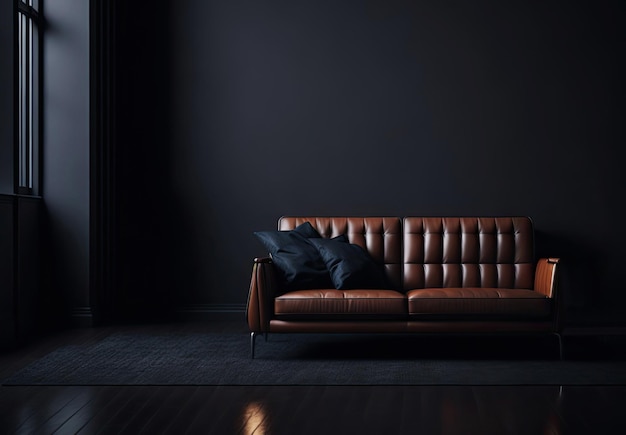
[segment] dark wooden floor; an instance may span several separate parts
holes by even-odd
[[[626,433],[626,386],[296,386],[174,386],[170,387],[150,386],[42,386],[15,387],[1,386],[0,391],[0,434],[97,434],[321,434],[587,434]],[[0,355],[0,378],[4,378],[30,362],[61,346],[100,340],[112,333],[130,329],[156,331],[160,328],[178,328],[182,331],[241,329],[240,323],[212,322],[162,325],[132,325],[62,331]],[[585,350],[584,340],[570,347],[572,355],[584,356],[590,352],[601,358],[613,357],[611,353],[600,355],[597,344]]]

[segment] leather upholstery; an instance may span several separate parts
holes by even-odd
[[[534,261],[534,237],[531,219],[524,217],[408,217],[402,220],[394,217],[281,217],[278,230],[291,230],[308,220],[324,238],[346,234],[350,242],[362,246],[378,263],[383,264],[389,279],[399,290],[347,290],[325,289],[296,291],[277,296],[274,266],[269,258],[255,258],[247,308],[248,323],[252,332],[506,332],[551,332],[560,330],[557,297],[557,274],[558,258],[544,258]]]
[[[408,321],[405,328],[405,332],[436,333],[468,334],[477,333],[548,333],[553,331],[553,325],[551,321],[535,320],[442,320]]]
[[[552,298],[556,297],[557,277],[556,270],[557,272],[557,264],[559,263],[559,259],[555,258],[543,258],[538,260],[535,276],[534,290],[548,297]]]
[[[283,332],[287,333],[296,332],[321,333],[381,333],[385,332],[392,333],[396,333],[407,332],[407,322],[394,320],[354,320],[350,321],[342,320],[327,320],[321,321],[317,320],[287,320],[273,319],[270,323],[270,331],[279,333]]]
[[[318,290],[304,290],[290,292],[275,298],[275,318],[292,319],[296,318],[337,319],[381,319],[406,318],[407,310],[406,298],[404,294],[391,290],[347,290],[322,289]]]
[[[525,318],[546,318],[551,313],[551,300],[538,292],[522,289],[472,288],[435,288],[433,289],[424,289],[412,290],[407,293],[409,315],[413,318],[427,318],[431,316],[450,319],[457,318],[469,318],[479,316]]]
[[[396,217],[283,217],[279,219],[278,230],[291,230],[308,220],[323,237],[332,238],[343,234],[347,235],[350,243],[356,244],[366,249],[373,259],[383,266],[391,284],[398,289],[402,287],[402,233],[401,220]]]
[[[553,326],[551,322],[534,320],[528,321],[493,320],[483,321],[479,320],[475,321],[455,320],[447,321],[443,320],[409,321],[378,321],[368,320],[342,321],[284,320],[274,319],[270,321],[269,331],[279,333],[297,333],[301,332],[314,333],[439,333],[448,333],[461,334],[505,332],[516,333],[544,333],[553,331]]]
[[[270,258],[264,257],[254,259],[252,277],[249,292],[246,314],[248,324],[252,331],[267,331],[270,320],[273,315],[272,310],[272,302],[275,292],[276,279],[273,265]]]
[[[404,291],[419,288],[450,287],[487,287],[532,289],[534,273],[533,231],[530,219],[525,217],[501,218],[438,218],[406,217],[404,221],[404,274],[403,285]]]

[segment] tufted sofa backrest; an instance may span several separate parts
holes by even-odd
[[[422,288],[461,287],[479,287],[532,289],[534,282],[534,236],[532,222],[529,217],[406,217],[402,219],[395,217],[294,217],[284,216],[279,219],[278,230],[290,230],[307,221],[324,237],[330,238],[346,234],[350,242],[365,248],[371,256],[385,268],[388,278],[395,287],[405,291]]]
[[[403,221],[404,234],[403,283],[404,290],[420,288],[460,287],[479,287],[532,289],[534,277],[534,237],[531,219],[527,217],[406,217]]]
[[[356,244],[366,249],[375,261],[384,266],[387,275],[391,283],[398,289],[402,289],[402,230],[401,219],[396,217],[292,217],[284,216],[279,219],[278,230],[290,230],[307,221],[324,237],[330,238],[345,234],[351,243]]]

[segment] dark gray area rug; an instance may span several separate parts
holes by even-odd
[[[3,385],[613,385],[626,384],[626,361],[560,360],[548,346],[531,353],[527,348],[535,348],[532,342],[504,346],[500,343],[487,340],[479,343],[465,340],[419,339],[401,336],[361,336],[290,334],[270,336],[269,341],[258,338],[256,358],[250,359],[249,336],[237,333],[196,333],[192,334],[115,334],[95,343],[62,347],[35,361],[3,381]]]

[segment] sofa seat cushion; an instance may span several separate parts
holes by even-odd
[[[441,316],[446,318],[457,317],[461,318],[490,317],[542,318],[550,315],[552,301],[544,295],[534,291],[525,289],[475,288],[427,288],[407,291],[409,315],[413,318],[429,318]]]
[[[407,312],[406,295],[393,290],[373,289],[339,290],[335,289],[318,289],[316,290],[301,290],[289,292],[275,298],[274,305],[276,318],[285,319],[391,319],[406,318]]]

